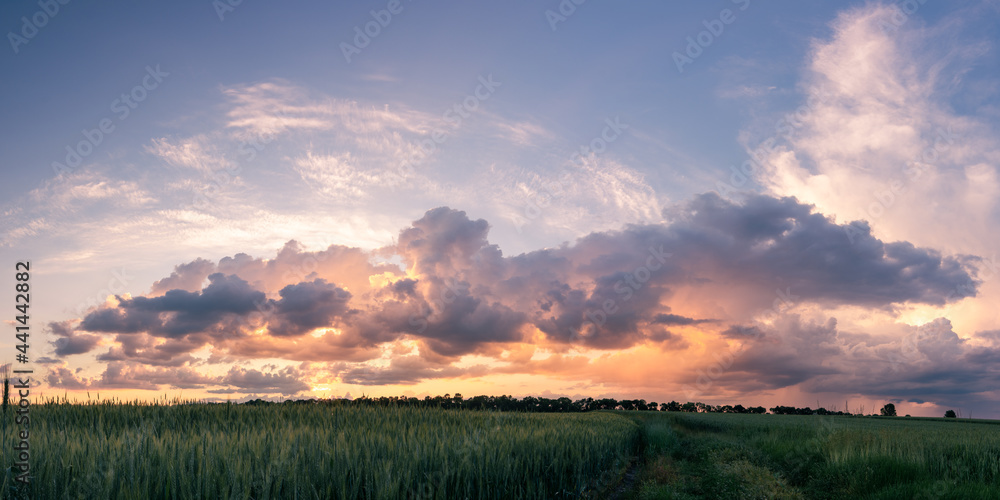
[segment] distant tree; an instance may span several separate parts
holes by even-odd
[[[695,403],[691,402],[687,402],[681,406],[681,411],[688,412],[697,412],[698,410],[697,406]]]
[[[798,413],[798,409],[794,407],[787,406],[783,406],[779,405],[770,409],[771,413],[778,415],[783,415],[796,414]],[[811,415],[811,409],[810,412]]]
[[[573,401],[569,398],[565,397],[561,397],[556,400],[555,408],[557,410],[555,411],[564,412],[574,411]],[[575,411],[579,411],[578,409]]]
[[[681,411],[681,404],[676,401],[672,401],[669,403],[665,403],[665,410],[663,411]]]
[[[883,406],[880,411],[881,416],[890,416],[894,417],[897,416],[896,409],[893,403],[888,403]]]
[[[944,417],[947,418],[956,418],[957,416],[954,410],[947,410],[945,413]]]
[[[738,404],[732,407],[732,411],[736,413],[746,413],[748,412],[746,408],[745,408],[740,404]]]

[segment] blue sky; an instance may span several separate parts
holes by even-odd
[[[6,263],[29,258],[33,264],[34,353],[47,390],[132,390],[137,398],[184,389],[200,397],[334,395],[356,392],[536,392],[792,404],[817,400],[893,401],[913,414],[936,414],[957,404],[1000,415],[995,372],[961,370],[997,356],[1000,287],[991,279],[997,245],[998,65],[996,50],[997,2],[646,2],[390,3],[230,3],[182,3],[7,3],[0,8],[9,46],[0,52],[5,118],[0,131],[4,178],[0,251]],[[181,290],[190,307],[224,292],[251,300],[253,289],[284,312],[259,324],[231,322],[248,311],[237,307],[191,320],[197,329],[167,327],[187,310],[162,298]],[[654,274],[625,305],[617,277],[636,275],[650,256],[636,242],[674,245],[677,272]],[[564,325],[586,332],[606,285],[621,310],[582,339],[564,338]],[[319,358],[275,348],[290,330],[332,349]],[[389,321],[394,307],[432,311],[422,332]],[[138,331],[121,323],[141,303],[164,308]],[[778,308],[769,304],[791,285],[811,292]],[[571,293],[525,282],[548,272]],[[340,263],[327,262],[330,244],[355,249]],[[471,309],[432,299],[467,293]],[[322,271],[303,272],[299,260],[322,256]],[[680,357],[690,361],[676,372],[654,368]],[[630,375],[612,374],[615,362],[637,366]],[[298,321],[289,295],[309,304]],[[68,147],[82,156],[78,165],[65,169]],[[738,352],[733,362],[719,364],[719,352]],[[690,374],[718,370],[701,385]],[[764,338],[780,345],[766,355]],[[755,168],[735,174],[752,157]],[[732,332],[766,332],[743,339]],[[181,372],[190,384],[170,383]]]

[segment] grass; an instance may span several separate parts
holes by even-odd
[[[615,413],[543,414],[455,411],[427,408],[303,405],[248,406],[240,405],[48,404],[31,407],[31,490],[16,489],[9,470],[3,484],[4,498],[30,494],[30,498],[236,498],[240,499],[295,498],[392,499],[403,498],[563,498],[596,497],[601,487],[618,480],[635,452],[641,434],[637,422]],[[11,464],[11,444],[4,444],[4,461]],[[13,429],[8,424],[3,442],[12,443]]]
[[[313,404],[275,405],[137,404],[123,403],[73,404],[54,401],[31,407],[32,482],[29,488],[18,487],[8,468],[0,492],[2,498],[319,498],[370,499],[621,498],[617,489],[626,487],[623,498],[646,499],[742,498],[799,499],[805,498],[920,499],[1000,498],[1000,427],[999,422],[938,419],[660,412],[510,413],[418,407]],[[9,408],[3,433],[2,463],[10,466],[15,427]],[[625,473],[637,457],[639,469]]]
[[[633,417],[643,424],[645,443],[643,464],[632,499],[743,498],[851,498],[874,499],[918,498],[934,499],[1000,498],[1000,427],[989,422],[971,423],[949,419],[877,418],[834,416],[786,416],[705,413],[639,412]]]

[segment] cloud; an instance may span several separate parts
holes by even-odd
[[[976,404],[984,399],[989,399],[1000,381],[1000,371],[996,368],[1000,355],[1000,348],[976,346],[958,336],[947,318],[939,318],[918,327],[907,326],[902,336],[886,339],[873,336],[861,336],[862,342],[853,346],[849,355],[839,361],[843,366],[837,376],[816,378],[804,387],[809,391],[836,391],[850,388],[860,393],[916,400],[932,400],[943,406],[966,407]]]
[[[442,366],[429,362],[423,357],[412,355],[393,358],[387,367],[355,366],[342,364],[334,367],[342,383],[361,385],[407,385],[430,379],[481,376],[487,373],[488,369],[482,366],[463,368],[452,366]]]
[[[83,354],[91,351],[100,343],[101,337],[99,336],[76,332],[70,325],[69,321],[62,322],[49,322],[48,327],[50,332],[59,337],[51,343],[55,346],[55,356],[62,357],[77,354]]]
[[[278,394],[289,396],[308,390],[309,386],[301,380],[303,375],[297,368],[289,367],[275,371],[264,371],[233,366],[224,376],[211,376],[203,374],[189,366],[171,367],[153,367],[122,361],[112,361],[107,364],[104,372],[98,377],[87,377],[80,375],[81,370],[72,371],[65,366],[50,367],[46,380],[49,386],[77,390],[125,389],[161,390],[165,388],[178,389],[207,389],[211,393]]]
[[[281,337],[301,335],[317,328],[333,326],[336,318],[342,318],[348,311],[347,303],[351,297],[350,293],[322,279],[317,279],[310,282],[304,282],[284,287],[279,292],[281,299],[274,303],[276,321],[271,322],[268,329],[270,334]]]
[[[287,367],[273,373],[267,373],[253,369],[249,370],[234,366],[221,380],[221,384],[228,385],[247,393],[275,393],[290,396],[300,392],[309,390],[309,386],[301,380],[302,374],[293,367]]]
[[[157,138],[152,140],[150,144],[145,147],[146,151],[158,157],[172,167],[179,167],[193,170],[203,175],[209,175],[216,171],[227,170],[235,171],[238,166],[221,151],[217,144],[213,144],[212,138],[205,135],[197,135],[189,138]]]
[[[908,17],[906,23],[896,30],[891,19],[899,13],[893,5],[875,3],[844,10],[832,24],[832,36],[813,41],[802,86],[807,100],[797,113],[775,125],[776,138],[788,140],[767,152],[759,151],[763,171],[758,180],[772,195],[793,196],[843,220],[866,220],[880,237],[952,251],[983,253],[996,246],[996,238],[970,238],[969,234],[988,235],[999,221],[995,207],[1000,195],[997,168],[1000,163],[1000,146],[992,126],[976,118],[956,112],[952,99],[970,71],[990,52],[986,42],[969,38],[961,32],[968,10],[960,9],[934,26],[921,22],[919,13]]]
[[[170,290],[176,289],[191,292],[196,292],[201,290],[203,284],[207,277],[215,271],[216,266],[210,261],[200,258],[191,262],[177,265],[170,276],[154,282],[151,288],[152,295],[158,295]]]
[[[265,294],[252,289],[247,282],[236,276],[216,273],[208,276],[209,284],[199,292],[189,292],[178,289],[171,290],[158,297],[138,297],[130,299],[120,299],[118,307],[102,309],[88,314],[78,327],[83,331],[113,333],[134,333],[147,332],[158,337],[177,338],[188,334],[202,332],[222,322],[226,317],[243,316],[258,309],[259,305],[265,303]]]
[[[150,295],[117,299],[117,303],[90,312],[74,329],[60,325],[57,356],[92,350],[101,337],[112,346],[97,359],[119,368],[144,365],[157,369],[270,358],[337,363],[342,377],[360,384],[399,383],[463,375],[453,364],[471,354],[497,359],[501,352],[526,343],[560,352],[570,347],[612,350],[648,344],[665,353],[694,348],[688,335],[695,331],[731,341],[778,342],[764,349],[750,348],[735,367],[736,381],[748,390],[788,387],[828,373],[819,361],[795,353],[825,345],[836,324],[790,321],[772,327],[744,326],[770,307],[776,286],[793,303],[823,307],[854,306],[883,308],[909,304],[942,304],[963,298],[950,292],[961,285],[974,295],[977,283],[968,272],[969,259],[947,256],[903,242],[884,243],[862,230],[851,243],[845,228],[794,199],[752,195],[738,203],[708,193],[664,210],[669,222],[628,226],[618,231],[594,232],[569,245],[507,257],[488,238],[491,224],[448,207],[433,208],[400,232],[396,245],[371,251],[335,245],[310,253],[292,240],[270,260],[239,254],[213,263],[202,258],[177,266],[168,278],[156,282]],[[420,350],[388,357],[388,367],[365,364],[384,355],[382,349],[410,340]],[[231,374],[230,386],[241,387],[236,381],[253,374]],[[104,378],[115,383],[126,379],[110,373]],[[840,356],[839,347],[818,354]],[[397,259],[401,266],[379,261]]]
[[[655,324],[672,325],[694,325],[702,323],[710,323],[716,321],[709,319],[696,319],[685,317],[680,315],[664,313],[660,313],[655,316],[651,322]]]
[[[200,388],[217,382],[216,378],[204,375],[188,366],[164,368],[148,366],[120,361],[108,362],[100,377],[86,377],[79,374],[82,370],[71,371],[65,366],[50,367],[46,381],[50,387],[78,390],[115,389],[132,389],[159,390],[165,387],[180,389]]]

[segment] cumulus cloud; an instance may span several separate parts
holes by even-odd
[[[99,344],[101,337],[97,335],[93,335],[75,331],[68,320],[63,322],[50,322],[48,326],[50,332],[58,338],[53,341],[55,356],[62,357],[77,354],[83,354],[91,351]]]
[[[309,386],[301,380],[302,374],[293,367],[287,367],[276,372],[268,373],[253,369],[249,370],[234,366],[221,380],[222,384],[231,386],[247,393],[276,393],[286,395],[291,395],[308,390]]]
[[[209,284],[200,292],[189,292],[178,289],[171,290],[158,297],[140,297],[120,299],[118,307],[98,310],[87,315],[81,323],[80,329],[91,332],[120,333],[128,334],[145,333],[160,337],[175,338],[206,331],[210,327],[218,325],[227,317],[242,316],[256,310],[265,300],[265,294],[250,287],[247,282],[234,275],[216,273],[209,276]]]
[[[620,230],[592,233],[570,244],[508,257],[488,239],[490,223],[445,206],[431,210],[400,232],[395,245],[374,250],[335,246],[311,252],[290,241],[270,260],[238,254],[215,263],[202,259],[178,265],[170,276],[155,283],[149,295],[125,298],[89,313],[74,327],[57,325],[56,356],[88,352],[102,339],[112,347],[97,358],[115,369],[88,383],[56,370],[52,376],[67,387],[86,383],[122,386],[131,374],[156,374],[161,369],[274,358],[295,362],[329,362],[340,381],[353,384],[411,384],[423,380],[483,373],[489,368],[456,368],[464,355],[477,354],[499,360],[500,353],[523,344],[561,351],[567,348],[622,349],[647,343],[666,353],[691,347],[685,332],[698,331],[723,339],[779,342],[759,351],[752,346],[735,366],[733,382],[760,389],[800,384],[827,372],[822,363],[799,352],[829,344],[836,322],[774,325],[780,334],[745,325],[771,304],[776,288],[796,303],[829,306],[889,307],[904,304],[942,304],[963,298],[949,292],[963,285],[974,295],[977,283],[969,270],[969,258],[948,256],[904,242],[885,243],[863,230],[848,239],[846,228],[794,199],[752,195],[737,203],[707,193],[663,211],[669,222],[628,226]],[[203,381],[215,391],[282,392],[301,388],[298,375],[232,371],[225,377]],[[389,356],[388,365],[369,362],[383,356],[385,347],[410,340],[419,350]],[[841,356],[841,347],[830,347],[816,356]],[[691,307],[709,296],[717,308]],[[146,388],[161,385],[153,375],[139,385]],[[207,360],[194,355],[206,349],[212,354]]]
[[[776,126],[777,137],[788,141],[772,148],[754,149],[764,171],[758,180],[774,195],[793,196],[843,220],[867,220],[881,237],[908,241],[941,249],[980,252],[995,245],[995,239],[969,236],[988,234],[997,223],[996,200],[1000,198],[997,168],[1000,163],[1000,148],[990,124],[955,111],[951,99],[966,75],[989,51],[985,42],[963,38],[961,12],[933,27],[922,23],[920,15],[911,15],[899,29],[891,21],[898,13],[895,6],[875,3],[844,10],[832,24],[832,37],[813,41],[802,88],[807,96],[802,108]]]
[[[50,387],[78,390],[129,389],[161,390],[166,389],[201,389],[209,387],[216,387],[206,391],[210,393],[225,393],[240,392],[248,394],[276,394],[291,396],[308,390],[309,386],[302,381],[303,375],[296,367],[265,371],[234,366],[225,375],[219,376],[206,375],[189,366],[172,367],[168,368],[151,366],[125,361],[112,361],[107,364],[103,373],[98,377],[86,377],[81,374],[82,368],[74,371],[63,365],[50,367],[46,381]]]
[[[151,290],[151,295],[158,295],[170,290],[178,289],[190,292],[196,292],[201,290],[203,283],[214,270],[215,266],[210,260],[200,258],[191,262],[177,265],[172,273],[167,277],[153,283]]]
[[[411,384],[427,379],[478,376],[486,374],[489,370],[483,366],[476,366],[468,368],[462,368],[448,365],[442,366],[428,361],[420,356],[412,355],[393,358],[388,366],[382,367],[360,366],[337,364],[333,369],[344,383],[362,385],[388,385]]]

